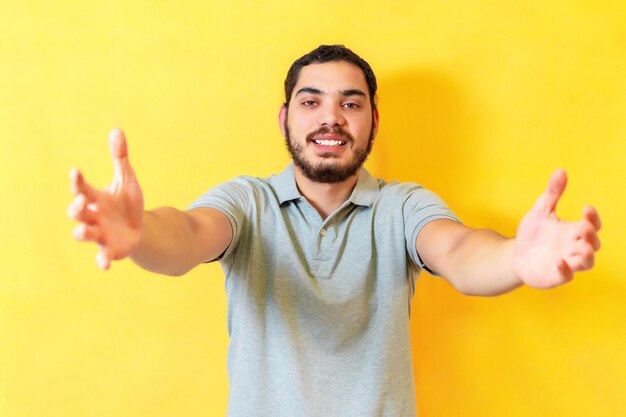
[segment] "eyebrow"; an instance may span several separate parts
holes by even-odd
[[[345,97],[352,96],[366,96],[365,92],[359,89],[350,89],[346,90],[340,90],[340,94]],[[308,87],[303,87],[296,92],[295,96],[296,96],[302,93],[306,93],[320,95],[325,93],[321,90],[316,88]]]
[[[348,89],[350,90],[346,90],[340,91],[340,92],[342,96],[353,96],[355,95],[360,96],[364,96],[365,98],[366,94],[361,90],[357,89]]]
[[[303,87],[296,92],[295,96],[296,96],[302,93],[306,93],[319,95],[323,94],[323,91],[315,88],[309,87]]]

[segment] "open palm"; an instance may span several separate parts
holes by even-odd
[[[92,241],[99,244],[100,250],[96,258],[98,265],[103,269],[108,269],[112,260],[117,260],[127,257],[138,244],[140,239],[143,214],[143,198],[141,189],[128,159],[127,143],[123,133],[118,129],[114,129],[111,133],[109,138],[110,150],[114,167],[114,179],[111,185],[103,190],[99,190],[88,184],[78,169],[71,172],[71,189],[75,197],[68,209],[68,215],[79,223],[74,230],[75,238],[82,241]]]
[[[566,222],[559,219],[556,215],[556,206],[565,189],[567,177],[564,171],[559,170],[552,174],[546,191],[537,201],[533,207],[522,220],[517,230],[515,254],[515,269],[518,276],[528,285],[538,288],[550,288],[570,281],[573,277],[574,272],[590,269],[594,263],[594,254],[600,247],[598,232],[602,226],[597,211],[591,207],[585,207],[582,220],[575,222]]]

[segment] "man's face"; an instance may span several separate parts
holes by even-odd
[[[292,94],[288,110],[283,106],[279,115],[282,133],[286,138],[287,146],[297,169],[308,178],[314,181],[324,183],[334,183],[343,181],[356,174],[369,154],[378,127],[378,113],[372,110],[366,80],[360,68],[344,61],[311,64],[302,68]]]

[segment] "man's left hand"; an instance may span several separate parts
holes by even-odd
[[[517,275],[527,285],[538,288],[551,288],[568,282],[572,279],[575,272],[587,270],[593,267],[595,261],[594,254],[600,247],[598,232],[602,226],[598,213],[594,208],[589,206],[584,208],[582,220],[575,222],[566,222],[559,219],[556,215],[556,206],[565,189],[567,178],[565,171],[557,170],[551,176],[547,189],[522,220],[517,231],[514,268]]]

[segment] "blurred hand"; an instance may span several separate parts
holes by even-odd
[[[583,219],[576,222],[565,222],[556,217],[556,206],[565,189],[567,181],[566,173],[561,169],[552,174],[547,189],[522,220],[517,230],[515,254],[515,271],[523,282],[530,286],[538,288],[550,288],[570,281],[573,277],[574,272],[588,270],[594,266],[594,254],[600,247],[598,232],[601,227],[601,222],[598,214],[593,207],[585,207],[583,211]]]
[[[137,179],[128,159],[128,153],[126,140],[122,131],[114,128],[109,135],[109,143],[111,155],[113,160],[114,176],[112,184],[104,190],[99,190],[87,183],[80,171],[76,169],[72,170],[70,176],[71,190],[75,197],[68,209],[68,216],[80,223],[74,228],[73,235],[77,240],[96,242],[100,248],[96,261],[101,269],[106,270],[110,267],[111,261],[125,258],[136,248],[140,240],[143,216],[143,196]]]

